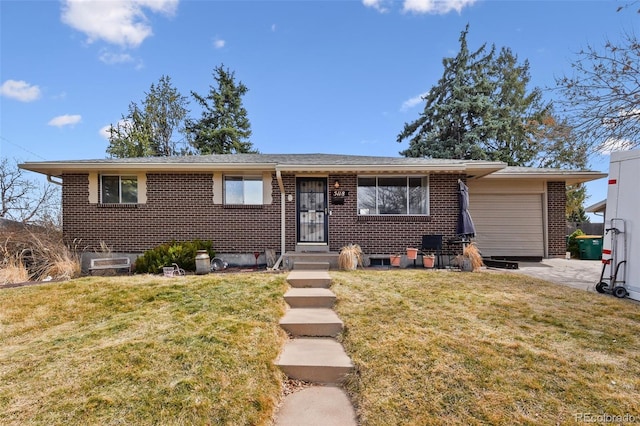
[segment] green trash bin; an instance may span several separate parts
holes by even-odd
[[[602,243],[603,237],[598,235],[583,235],[581,236],[577,236],[576,239],[578,243],[580,259],[585,260],[600,260],[602,256]]]

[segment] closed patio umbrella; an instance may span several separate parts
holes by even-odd
[[[460,211],[458,221],[457,232],[459,236],[470,238],[475,236],[475,227],[468,209],[469,205],[469,199],[468,188],[462,180],[458,180],[459,186],[459,203]]]

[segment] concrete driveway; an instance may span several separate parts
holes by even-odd
[[[595,285],[599,282],[602,269],[602,264],[600,260],[557,259],[544,259],[540,262],[519,262],[519,269],[509,271],[515,273],[523,274],[570,287],[583,290],[595,292]]]

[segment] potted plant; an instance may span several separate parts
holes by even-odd
[[[418,249],[416,248],[406,248],[406,250],[407,258],[410,260],[416,260],[417,258],[418,253]]]
[[[478,269],[483,266],[482,257],[475,243],[471,243],[464,247],[460,266],[462,271],[467,271],[467,272],[479,270]]]
[[[390,262],[391,266],[395,267],[399,267],[401,262],[401,255],[399,254],[392,254],[394,255],[390,255]]]
[[[363,262],[363,253],[361,247],[357,244],[350,244],[341,248],[338,258],[338,265],[340,269],[347,270],[355,270],[358,266],[362,266]]]
[[[425,253],[424,255],[423,253],[423,266],[426,268],[433,268],[435,264],[435,255],[433,254],[429,254]]]

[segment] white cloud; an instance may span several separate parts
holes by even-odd
[[[108,64],[113,64],[130,63],[134,61],[134,58],[130,54],[124,53],[116,53],[105,51],[101,53],[99,58],[101,62]]]
[[[454,11],[460,13],[463,8],[473,5],[478,0],[403,0],[403,12],[408,12],[418,14],[445,14]],[[362,0],[363,6],[370,7],[382,13],[386,13],[390,10],[388,6],[393,4],[393,0]]]
[[[81,115],[66,115],[59,116],[52,119],[48,122],[48,125],[57,127],[61,127],[71,125],[75,125],[81,121]]]
[[[630,140],[626,139],[615,139],[611,138],[606,140],[597,150],[600,154],[605,155],[609,155],[613,152],[618,151],[627,151],[634,148],[637,144]]]
[[[104,126],[98,130],[100,131],[98,132],[101,137],[109,141],[111,124]]]
[[[125,119],[123,119],[114,124],[109,124],[102,127],[99,131],[100,136],[107,140],[109,140],[110,136],[110,130],[112,126],[116,129],[119,125],[122,129],[122,130],[126,130],[130,129],[131,125],[130,121]]]
[[[473,5],[478,0],[404,0],[403,9],[404,12],[410,12],[418,14],[445,14],[455,10],[456,12],[460,13],[463,8]]]
[[[214,38],[213,44],[214,48],[219,49],[223,48],[226,44],[226,41],[222,39],[216,38],[215,40]]]
[[[423,102],[423,98],[429,93],[427,92],[421,94],[411,98],[403,102],[400,111],[404,112],[418,105]]]
[[[32,85],[24,81],[6,80],[0,87],[0,94],[9,98],[24,102],[30,102],[39,99],[41,95],[40,87]]]
[[[385,6],[386,0],[362,0],[362,2],[366,7],[370,7],[377,10],[382,13],[386,13],[389,9]]]
[[[112,0],[108,1],[98,0],[64,0],[62,8],[62,22],[83,33],[87,36],[87,42],[92,43],[99,39],[107,42],[125,47],[137,47],[148,37],[153,34],[144,10],[171,16],[175,13],[179,0]]]

